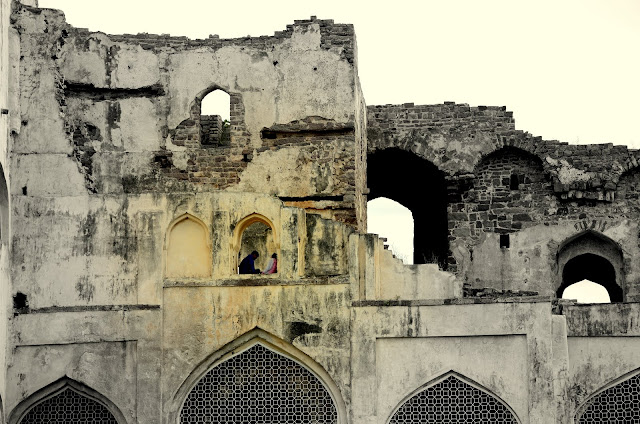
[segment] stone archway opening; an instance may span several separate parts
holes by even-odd
[[[411,211],[399,203],[385,197],[380,197],[367,202],[367,228],[369,233],[375,233],[387,239],[386,243],[395,256],[400,259],[406,264],[413,264],[414,221]]]
[[[602,285],[592,281],[584,279],[566,287],[562,294],[562,299],[575,299],[579,303],[611,303],[610,296],[607,290]]]
[[[559,282],[556,294],[558,298],[584,299],[588,300],[594,291],[594,284],[599,286],[607,292],[609,302],[620,302],[624,301],[623,282],[623,263],[622,252],[618,245],[606,236],[591,231],[587,231],[568,240],[560,249],[558,255]],[[607,302],[606,297],[600,297],[597,303]]]
[[[230,106],[231,99],[229,94],[220,89],[216,89],[206,95],[202,100],[200,106],[200,138],[202,146],[223,146],[230,144],[230,131],[231,127]]]
[[[575,285],[585,280],[600,286],[605,289],[611,302],[622,302],[622,290],[616,283],[616,273],[614,267],[608,260],[601,256],[590,253],[586,253],[570,259],[565,265],[562,274],[562,284],[558,290],[557,295],[560,298],[568,298],[572,292],[575,294]],[[574,288],[569,294],[565,294],[566,289]],[[583,290],[592,291],[594,287],[587,287]]]
[[[273,264],[271,259],[276,260],[276,273],[281,269],[279,237],[272,222],[264,216],[259,214],[252,214],[241,220],[236,226],[234,233],[232,251],[235,256],[233,268],[233,273],[247,273],[245,272],[240,272],[240,266],[243,260],[256,251],[259,255],[254,261],[254,266],[256,270],[264,271]],[[273,258],[274,253],[276,257]]]
[[[369,153],[367,157],[367,176],[369,191],[369,200],[385,197],[398,203],[410,210],[414,221],[413,264],[436,263],[443,269],[447,269],[447,259],[449,255],[448,227],[447,214],[447,193],[444,173],[439,170],[433,163],[414,154],[397,148],[390,148]]]

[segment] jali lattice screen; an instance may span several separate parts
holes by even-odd
[[[518,421],[502,402],[487,393],[468,384],[453,376],[450,376],[440,382],[421,391],[406,401],[396,412],[390,420],[390,424],[429,424],[433,423],[444,424],[470,423],[481,424],[514,424]]]
[[[97,401],[77,392],[70,388],[67,388],[58,393],[33,406],[23,417],[19,423],[24,424],[92,424],[96,423],[107,424],[117,424],[116,419],[106,407]]]
[[[591,399],[579,415],[579,424],[605,423],[613,423],[636,424],[640,423],[640,375],[636,375],[603,391]]]
[[[206,373],[190,392],[181,410],[180,423],[235,423],[239,424],[270,423],[309,423],[320,424],[337,422],[337,411],[329,392],[315,375],[298,363],[259,344],[256,345],[216,366]]]

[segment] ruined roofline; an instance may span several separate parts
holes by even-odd
[[[410,103],[367,106],[368,153],[393,147],[412,152],[436,165],[450,181],[465,181],[473,177],[476,167],[482,159],[504,148],[516,148],[538,158],[545,173],[551,177],[554,191],[563,199],[582,198],[595,201],[613,201],[616,188],[620,179],[624,174],[640,167],[640,150],[610,143],[573,145],[555,140],[544,140],[525,131],[515,129],[513,114],[504,106],[474,106],[446,102],[442,104],[420,105]],[[448,159],[455,156],[465,158],[454,162]],[[466,145],[475,146],[469,151],[464,151]]]
[[[624,151],[631,153],[640,152],[640,149],[630,148],[625,144],[603,143],[573,144],[565,141],[555,140],[546,140],[539,136],[535,136],[527,131],[515,129],[514,111],[508,111],[506,106],[487,106],[483,105],[471,106],[467,103],[458,103],[451,101],[444,101],[443,103],[433,104],[421,104],[417,105],[412,102],[399,104],[367,105],[367,113],[379,114],[387,112],[394,112],[405,110],[411,113],[417,113],[424,112],[432,114],[431,118],[436,122],[464,118],[482,117],[487,121],[507,123],[511,124],[500,131],[501,135],[530,139],[537,142],[559,146],[566,146],[570,149],[574,149],[585,155],[600,155],[599,149],[612,149],[617,152]],[[640,155],[636,158],[640,161]]]
[[[353,24],[337,24],[331,19],[319,19],[313,15],[309,19],[295,20],[293,24],[288,24],[285,30],[275,31],[273,35],[251,36],[232,38],[221,38],[217,35],[211,35],[205,39],[192,39],[186,36],[173,36],[169,34],[153,34],[149,33],[127,34],[111,34],[98,30],[91,30],[87,28],[75,27],[67,22],[64,12],[58,9],[40,8],[18,3],[14,3],[13,13],[21,8],[36,14],[45,13],[57,15],[58,19],[65,23],[65,29],[69,34],[81,37],[89,37],[93,35],[100,35],[108,37],[111,41],[140,45],[143,49],[152,50],[160,50],[164,48],[187,48],[210,47],[217,49],[222,47],[243,45],[259,49],[264,49],[291,37],[296,27],[304,27],[316,24],[320,27],[321,39],[320,47],[327,50],[337,50],[350,64],[355,62],[355,32]]]

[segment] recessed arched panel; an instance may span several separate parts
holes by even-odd
[[[239,423],[307,423],[338,423],[338,409],[329,391],[316,375],[298,362],[271,349],[260,343],[256,343],[213,367],[201,378],[189,392],[181,408],[179,420],[180,424],[210,422]]]
[[[19,405],[13,412],[9,421],[13,424],[92,424],[96,423],[111,424],[126,424],[126,420],[114,404],[90,388],[76,381],[67,378],[63,378],[35,393]]]
[[[389,420],[389,424],[444,424],[465,423],[488,424],[514,424],[518,423],[515,415],[507,405],[495,396],[473,384],[467,382],[452,373],[449,373],[414,394],[407,399],[398,407]]]
[[[473,191],[468,193],[473,208],[471,212],[476,222],[469,222],[470,226],[476,228],[476,233],[481,231],[486,233],[491,232],[506,234],[514,232],[531,225],[537,220],[536,211],[541,205],[545,204],[545,197],[553,196],[550,181],[546,176],[542,162],[540,158],[524,150],[513,147],[503,147],[483,157],[475,167],[475,177],[473,181]]]
[[[166,276],[170,278],[203,278],[211,276],[211,248],[206,226],[198,219],[188,214],[186,214],[176,220],[170,225],[167,237],[166,260]]]
[[[587,400],[578,410],[576,417],[576,424],[583,424],[622,423],[640,423],[640,375],[637,370],[633,372],[630,377],[628,375],[601,390]]]

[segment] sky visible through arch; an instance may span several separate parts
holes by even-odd
[[[541,0],[525,2],[509,0],[400,0],[393,2],[352,2],[325,0],[321,2],[236,0],[233,4],[202,0],[121,0],[99,1],[75,0],[39,0],[39,6],[63,9],[70,24],[112,34],[144,32],[201,38],[216,34],[223,38],[270,35],[299,19],[307,19],[312,15],[337,22],[354,24],[358,43],[358,72],[367,105],[395,103],[435,104],[450,101],[473,105],[505,106],[514,113],[516,128],[550,140],[554,139],[571,143],[614,143],[640,149],[640,133],[636,129],[640,108],[640,0]],[[399,232],[391,227],[388,234]],[[382,217],[388,222],[400,221]]]

